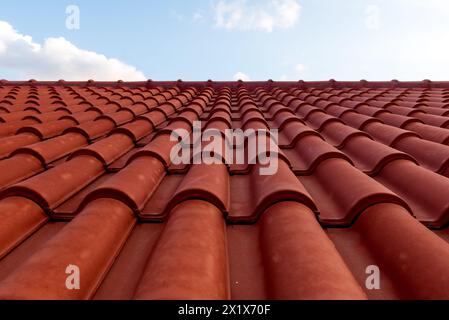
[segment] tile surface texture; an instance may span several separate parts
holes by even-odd
[[[334,80],[319,82],[182,82],[70,82],[4,81],[0,82],[0,299],[449,299],[449,83],[426,81],[419,82],[339,82]],[[174,129],[183,129],[191,135],[195,121],[201,121],[202,129],[214,129],[224,133],[226,129],[278,129],[278,167],[275,175],[260,174],[261,163],[228,164],[220,154],[214,164],[173,164],[169,154],[177,142],[169,138]],[[68,266],[79,267],[80,289],[67,290]]]

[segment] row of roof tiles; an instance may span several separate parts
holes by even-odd
[[[0,89],[0,212],[2,222],[0,229],[0,298],[65,298],[69,299],[102,298],[206,298],[213,299],[278,298],[291,299],[314,298],[449,298],[447,226],[449,201],[447,196],[448,132],[445,121],[449,93],[443,90],[344,88],[310,89],[261,87],[256,89],[155,87],[151,88],[3,85]],[[172,130],[181,128],[191,132],[194,120],[202,120],[204,128],[279,129],[279,166],[276,175],[260,176],[257,165],[172,165],[169,152],[176,143],[169,139]],[[83,271],[82,290],[72,291],[65,289],[65,266],[75,264]],[[365,288],[366,268],[376,264],[382,271],[382,289],[373,291]]]

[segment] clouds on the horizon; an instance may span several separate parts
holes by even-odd
[[[34,42],[31,36],[24,35],[15,30],[12,25],[5,21],[0,21],[0,67],[4,68],[16,73],[24,79],[51,80],[59,79],[74,80],[84,80],[88,79],[101,80],[120,80],[137,81],[146,79],[145,74],[134,67],[126,64],[117,59],[109,58],[104,55],[94,52],[81,49],[77,47],[69,41],[62,37],[52,37],[45,39],[42,44]]]
[[[251,80],[249,76],[246,74],[240,71],[236,72],[233,76],[233,80],[237,81],[240,80],[245,81],[249,81]]]
[[[269,32],[276,28],[286,29],[294,26],[299,18],[301,7],[297,0],[278,0],[256,1],[250,2],[246,0],[221,0],[214,4],[214,15],[215,25],[220,28],[242,30],[261,30]]]

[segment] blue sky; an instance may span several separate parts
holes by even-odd
[[[332,78],[339,80],[389,80],[395,78],[402,80],[449,80],[449,1],[442,0],[188,0],[145,1],[141,0],[52,1],[6,0],[0,2],[0,78],[19,79],[35,78],[39,80],[62,78],[69,80],[92,78],[100,80],[111,79],[137,80],[147,78],[158,80],[182,79],[187,80],[230,80],[236,78],[256,80],[326,80]],[[80,10],[79,29],[71,30],[66,27],[66,7],[75,4]]]

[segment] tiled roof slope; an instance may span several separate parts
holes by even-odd
[[[382,299],[449,299],[449,84],[432,82],[337,82],[332,80],[328,82],[141,82],[0,82],[0,299]],[[279,128],[280,159],[277,174],[262,177],[256,167],[219,164],[173,165],[170,161],[170,134],[176,127],[190,130],[194,120],[201,120],[205,128]],[[81,274],[80,290],[68,290],[65,285],[67,265],[79,266]],[[370,266],[378,266],[380,273],[380,289],[367,289]]]

